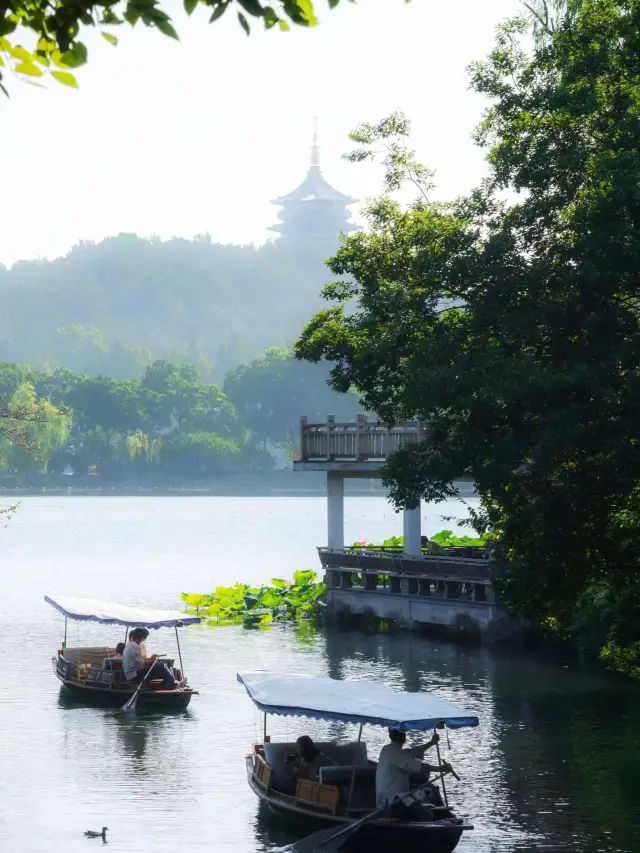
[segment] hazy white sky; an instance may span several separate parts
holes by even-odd
[[[179,44],[145,28],[119,27],[117,49],[92,32],[85,40],[90,50],[89,65],[78,72],[79,92],[51,82],[44,91],[10,79],[11,101],[0,100],[0,155],[3,165],[0,217],[0,262],[63,255],[78,239],[95,240],[122,232],[189,237],[208,230],[216,242],[263,243],[277,214],[269,200],[293,189],[306,174],[314,117],[318,115],[323,173],[338,189],[363,199],[379,191],[380,173],[376,166],[348,164],[339,157],[349,146],[346,133],[361,120],[375,121],[400,108],[413,120],[413,139],[421,160],[435,170],[439,198],[455,196],[475,185],[485,170],[482,155],[469,138],[482,110],[482,100],[468,90],[467,64],[490,50],[496,24],[519,11],[519,0],[411,0],[361,0],[356,6],[346,2],[330,13],[324,0],[316,0],[322,24],[314,30],[262,31],[257,24],[248,39],[232,13],[210,27],[205,9],[187,19],[179,2],[167,3],[182,40]]]

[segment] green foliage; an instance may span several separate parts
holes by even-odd
[[[226,439],[214,433],[196,432],[198,433],[181,433],[165,441],[161,456],[161,460],[168,471],[174,470],[178,472],[188,470],[192,476],[207,477],[221,472],[227,469],[241,452],[240,442]]]
[[[218,586],[212,594],[195,594],[183,593],[181,597],[186,606],[187,612],[205,618],[209,626],[242,625],[248,628],[265,628],[276,622],[309,619],[318,614],[318,609],[326,592],[325,584],[317,581],[316,573],[312,571],[297,571],[290,582],[279,579],[272,579],[271,585],[254,588],[238,583],[231,587]]]
[[[335,394],[328,385],[329,369],[326,365],[313,366],[296,361],[287,349],[274,347],[267,350],[264,355],[236,368],[226,375],[223,387],[228,399],[235,405],[242,420],[260,440],[278,443],[297,441],[300,425],[300,415],[305,414],[311,422],[325,422],[328,413],[333,413],[338,420],[354,420],[361,409],[357,396],[351,392],[341,397]]]
[[[443,530],[428,538],[428,545],[422,549],[424,553],[429,553],[433,548],[433,542],[440,549],[453,547],[457,548],[466,547],[484,548],[487,540],[483,537],[477,538],[466,536],[460,536],[456,535],[450,530]],[[380,545],[370,543],[365,540],[358,540],[351,547],[355,549],[369,549],[374,550],[382,548],[387,549],[396,549],[401,550],[404,546],[404,537],[400,536],[394,536],[387,539]]]
[[[52,454],[66,443],[69,432],[69,419],[49,401],[38,399],[33,384],[25,381],[19,385],[11,396],[0,399],[0,470],[11,471],[20,468],[32,472],[46,473]]]
[[[636,679],[640,679],[640,641],[637,641],[627,646],[620,646],[612,642],[607,642],[600,652],[600,660],[610,669]]]
[[[327,386],[328,366],[300,365],[287,350],[272,349],[259,359],[232,372],[224,383],[230,397],[219,386],[202,382],[193,366],[157,360],[148,365],[140,380],[120,380],[101,375],[93,376],[62,368],[52,371],[33,371],[15,364],[0,363],[0,431],[12,435],[14,447],[7,444],[1,458],[3,469],[28,478],[47,472],[59,475],[68,465],[80,478],[90,473],[111,482],[127,480],[163,482],[209,480],[232,472],[270,470],[276,462],[265,446],[266,441],[285,443],[291,451],[297,440],[301,410],[315,415],[317,406],[336,411],[333,403],[337,395]],[[35,466],[26,451],[32,449],[30,437],[35,427],[24,420],[47,420],[46,430],[40,425],[41,452],[46,451],[46,466]],[[357,398],[351,394],[341,409],[345,417],[354,417]],[[27,386],[41,401],[35,409],[33,399],[22,401],[22,421],[16,415]],[[43,441],[48,435],[53,443],[45,448]],[[316,417],[326,418],[326,411]]]
[[[449,530],[444,530],[431,537],[431,540],[435,542],[442,547],[483,547],[486,543],[483,537],[476,538],[467,536],[458,536]]]
[[[386,158],[385,195],[368,207],[369,232],[349,237],[328,265],[341,280],[324,292],[335,304],[310,321],[295,349],[301,359],[335,361],[331,383],[339,391],[356,386],[366,407],[391,424],[422,416],[427,428],[427,440],[404,448],[389,461],[384,477],[396,506],[416,506],[420,499],[441,500],[454,494],[453,481],[464,472],[473,476],[483,505],[472,521],[479,532],[490,532],[497,552],[509,565],[499,591],[509,609],[538,626],[551,625],[560,634],[570,633],[578,604],[593,584],[605,579],[618,606],[628,599],[640,567],[636,531],[640,517],[640,339],[638,269],[640,262],[640,161],[637,156],[640,140],[640,37],[638,0],[586,0],[559,17],[551,32],[531,42],[532,18],[507,21],[498,31],[496,46],[486,61],[471,66],[472,88],[490,102],[475,139],[487,154],[488,179],[470,195],[445,205],[429,202],[423,193],[405,210],[388,195],[401,178],[396,155]],[[355,133],[366,151],[409,130],[397,116]],[[613,644],[630,649],[640,633],[636,616],[632,636]]]
[[[133,27],[139,22],[173,39],[178,39],[178,35],[169,16],[161,7],[159,0],[125,0],[124,4],[113,0],[59,0],[55,4],[43,0],[10,0],[0,8],[0,67],[8,67],[16,73],[30,77],[40,77],[49,70],[52,77],[62,84],[77,87],[77,80],[67,69],[84,66],[88,59],[88,51],[81,39],[87,27],[97,27],[112,45],[117,45],[117,38],[110,30],[126,23]],[[265,5],[259,0],[184,0],[184,10],[191,16],[199,5],[210,12],[209,23],[216,21],[231,7],[236,9],[237,19],[248,36],[250,32],[250,20],[261,21],[266,30],[276,26],[286,32],[290,23],[303,27],[314,27],[317,23],[313,2],[309,0],[275,0],[274,5]],[[29,51],[16,42],[22,32],[38,37],[35,51]],[[329,0],[329,8],[334,8],[340,0]],[[0,73],[0,87],[5,91]]]
[[[415,151],[408,148],[407,143],[410,127],[408,119],[400,112],[395,112],[377,124],[362,123],[349,135],[349,139],[362,147],[344,155],[344,159],[353,162],[361,162],[367,160],[374,160],[379,153],[383,153],[384,187],[386,193],[391,193],[400,189],[405,182],[411,182],[426,202],[428,199],[428,191],[433,188],[432,180],[434,173],[418,162],[415,158]]]

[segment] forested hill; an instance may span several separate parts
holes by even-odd
[[[289,344],[321,303],[319,292],[330,277],[322,253],[311,248],[294,254],[273,243],[260,247],[214,244],[206,234],[191,241],[178,238],[164,241],[125,234],[96,243],[80,243],[61,259],[18,262],[9,270],[0,265],[0,360],[28,364],[35,368],[63,366],[87,373],[129,378],[140,376],[148,363],[157,358],[193,363],[206,378],[219,381],[230,368],[247,361],[270,346]]]

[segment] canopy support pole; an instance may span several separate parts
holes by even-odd
[[[265,711],[264,715],[263,730],[263,746],[267,741],[267,714]]]
[[[444,774],[441,770],[440,775],[440,779],[442,787],[444,802],[446,807],[448,808],[448,802],[446,788],[444,778]],[[439,742],[436,742],[436,748],[439,767],[441,764],[441,756],[440,751]],[[437,723],[434,729],[434,734],[438,735],[437,734]]]
[[[64,628],[64,633],[63,648],[66,649],[67,641],[67,629],[68,619],[69,618],[65,617]]]
[[[363,729],[363,725],[361,723],[359,730],[356,748],[354,758],[354,764],[352,769],[352,773],[349,794],[347,805],[347,809],[349,809],[351,805],[352,796],[354,791],[356,771],[356,766],[355,761],[358,755],[358,747],[361,741],[362,733]]]
[[[184,682],[185,679],[185,673],[184,673],[182,657],[177,625],[175,625],[175,630],[177,645],[178,652],[180,664],[181,677]]]

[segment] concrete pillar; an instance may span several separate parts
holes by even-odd
[[[419,556],[421,553],[421,510],[419,506],[417,509],[403,509],[403,516],[404,553],[410,555],[415,555]]]
[[[327,511],[328,533],[328,547],[331,549],[344,549],[344,478],[340,472],[327,472]]]

